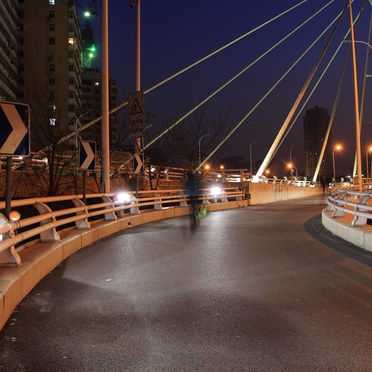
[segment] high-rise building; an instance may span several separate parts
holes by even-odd
[[[50,141],[67,134],[76,128],[76,120],[81,114],[81,49],[80,44],[81,38],[78,18],[75,4],[75,0],[19,0],[19,28],[18,41],[19,45],[18,58],[18,82],[19,86],[18,99],[29,104],[31,108],[31,121],[33,149],[38,149],[50,143]],[[70,146],[73,150],[75,142],[71,138]]]
[[[81,55],[82,59],[82,115],[79,121],[82,126],[101,116],[102,110],[102,73],[99,69],[94,67],[96,55],[96,50],[92,27],[89,17],[84,17],[84,24],[81,31],[82,37],[82,51]],[[101,120],[80,132],[80,138],[95,141],[100,149],[102,136],[101,131]],[[110,149],[113,150],[118,147],[117,144],[118,140],[117,135],[117,113],[109,115],[110,137]],[[109,109],[115,108],[117,104],[117,98],[116,81],[109,77]]]
[[[17,32],[18,16],[17,12],[18,4],[18,0],[2,0],[0,3],[0,26],[1,24],[0,33],[0,100],[12,101],[16,101],[17,91]]]
[[[316,169],[328,128],[330,117],[327,108],[315,107],[307,110],[303,120],[304,126],[304,143],[306,176],[313,177]],[[321,166],[319,172],[320,177],[324,176],[327,177],[332,175],[332,139],[330,135]]]
[[[88,69],[83,69],[82,74],[82,88],[83,92],[82,97],[82,110],[83,114],[80,120],[80,124],[83,126],[93,120],[101,116],[102,109],[102,73],[99,69],[93,68]],[[101,120],[86,129],[80,132],[81,138],[96,141],[99,149],[101,145]],[[113,150],[117,147],[118,138],[117,137],[117,114],[115,113],[110,115],[109,119],[110,133],[110,149]],[[116,81],[110,78],[109,81],[109,109],[111,110],[117,106],[116,85]]]

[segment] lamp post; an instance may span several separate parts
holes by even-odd
[[[292,164],[294,163],[290,163],[287,165],[288,167],[291,171],[291,180],[293,177],[293,170],[297,171],[296,172],[296,177],[298,177],[298,172],[297,168]]]
[[[368,154],[370,152],[372,152],[372,146],[369,146],[366,152],[366,177],[368,178],[370,177],[369,170],[369,161],[368,157],[369,159]]]
[[[354,95],[355,115],[356,140],[356,155],[357,165],[358,183],[358,187],[359,191],[362,191],[362,176],[361,153],[361,127],[360,123],[359,102],[358,87],[357,70],[357,66],[355,46],[355,41],[354,28],[352,8],[352,0],[348,0],[350,19],[350,26],[351,46],[351,50],[353,66]]]
[[[251,178],[253,174],[252,156],[252,146],[258,142],[260,141],[258,139],[256,140],[251,143],[250,144],[250,166]]]
[[[335,162],[335,158],[334,153],[335,155],[335,150],[340,151],[342,148],[343,147],[339,144],[334,147],[333,148],[332,154],[333,166],[333,172],[334,180],[336,180],[336,173]]]
[[[292,145],[290,147],[290,163],[292,163],[292,148],[298,145],[296,144]]]
[[[202,135],[199,139],[199,148],[198,146],[199,154],[199,167],[201,163],[201,142],[203,138],[208,136],[210,134],[204,134],[206,135]]]
[[[110,193],[110,170],[109,127],[109,69],[108,46],[108,0],[103,0],[102,3],[102,97],[101,101],[102,109],[102,127],[101,131],[102,139],[102,165],[101,188],[101,192],[106,193]]]

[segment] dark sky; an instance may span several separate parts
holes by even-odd
[[[344,8],[347,0],[308,0],[291,12],[240,41],[177,78],[146,95],[146,110],[156,114],[157,122],[179,117],[185,106],[200,102],[325,5],[331,3],[327,8],[206,104],[202,110],[220,121],[228,111],[228,132],[256,105],[263,96]],[[141,0],[142,18],[142,88],[146,89],[291,7],[301,2],[300,0],[283,1],[271,0],[261,1],[239,0],[232,1],[210,0],[177,0]],[[332,27],[269,96],[249,117],[221,149],[224,155],[242,155],[249,161],[249,144],[258,139],[258,143],[253,146],[253,160],[263,159],[293,104],[322,50],[331,31]],[[129,1],[110,0],[109,5],[109,62],[111,75],[117,80],[119,92],[123,97],[135,89],[135,66],[136,10],[128,7]],[[355,147],[355,136],[354,103],[352,85],[352,68],[349,64],[345,85],[335,120],[333,134],[334,142],[341,142],[345,150],[335,156],[338,171],[351,172]],[[327,73],[304,109],[317,106],[326,107],[331,112],[344,62],[350,47],[344,44]],[[292,156],[299,170],[304,167],[302,113],[273,160],[281,164],[289,160],[289,149],[292,145]],[[371,101],[372,81],[367,78],[362,136],[362,151],[365,157],[366,145],[372,142],[372,106]],[[310,87],[310,91],[328,63],[349,27],[349,15],[347,11],[321,64]],[[101,17],[101,0],[95,2],[78,0],[81,9],[94,3],[98,15],[92,19],[95,40],[100,47]],[[356,40],[367,41],[372,6],[368,3],[356,32]],[[359,68],[359,91],[362,87],[364,66],[368,46],[357,43],[357,60]],[[355,0],[353,7],[354,18],[358,13],[364,0]],[[368,73],[372,75],[372,64],[370,60]],[[155,134],[156,122],[150,130]],[[208,136],[204,142],[208,147]]]

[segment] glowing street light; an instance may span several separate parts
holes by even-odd
[[[335,181],[336,179],[336,174],[335,161],[335,157],[334,154],[336,149],[336,151],[340,151],[342,150],[342,146],[339,144],[337,144],[337,145],[333,147],[332,155],[333,163],[333,173]]]
[[[296,177],[298,177],[298,172],[297,168],[292,164],[294,163],[288,163],[287,166],[289,170],[290,168],[291,172],[291,180],[293,176],[293,170],[297,171],[296,172]]]

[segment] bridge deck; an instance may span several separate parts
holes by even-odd
[[[189,230],[187,218],[177,218],[137,227],[98,242],[72,256],[42,281],[21,304],[1,333],[0,344],[0,368],[9,371],[153,371],[302,370],[335,370],[339,371],[368,370],[372,364],[370,349],[372,340],[372,275],[370,264],[356,260],[332,248],[328,243],[325,232],[321,241],[308,232],[318,219],[309,220],[320,213],[324,205],[323,198],[312,197],[303,199],[212,213],[202,220],[200,227],[193,232]]]

